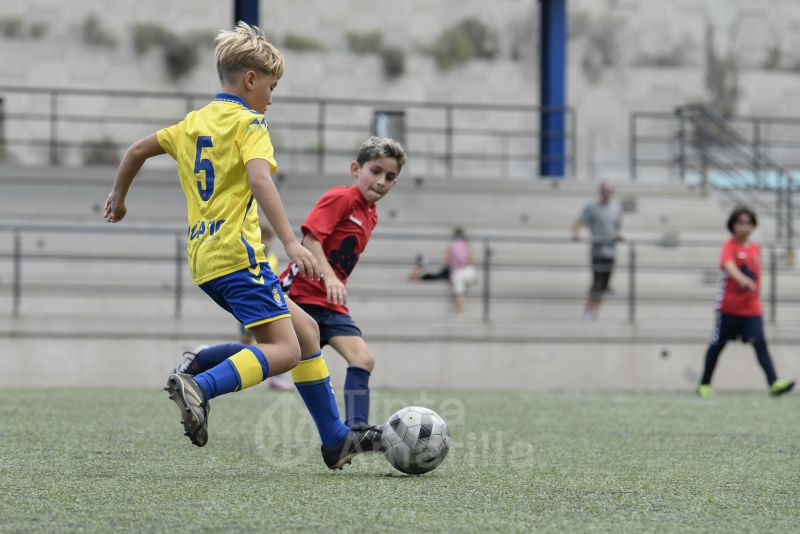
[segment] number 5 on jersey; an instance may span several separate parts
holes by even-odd
[[[215,176],[213,164],[209,159],[202,158],[202,152],[203,148],[209,148],[213,147],[212,141],[210,136],[198,136],[196,144],[196,154],[194,172],[198,176],[197,183],[198,192],[202,200],[207,202],[213,194],[214,190],[214,182]],[[199,175],[201,171],[205,171],[205,188],[199,176]]]

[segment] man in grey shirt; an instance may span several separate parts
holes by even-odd
[[[580,229],[582,225],[588,227],[591,235],[591,260],[593,279],[583,316],[585,320],[596,320],[602,300],[603,293],[607,291],[615,260],[616,242],[623,240],[621,229],[621,207],[617,202],[612,202],[613,188],[608,182],[604,181],[599,187],[600,201],[586,204],[579,218],[572,227],[574,241],[580,240]]]

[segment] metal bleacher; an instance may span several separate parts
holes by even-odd
[[[394,388],[408,382],[410,368],[417,386],[550,388],[583,372],[590,387],[689,387],[697,378],[690,371],[710,332],[719,279],[717,261],[729,207],[690,184],[673,181],[617,182],[617,196],[625,208],[623,228],[627,240],[619,245],[617,266],[598,322],[580,321],[590,277],[587,242],[572,242],[569,229],[584,205],[596,198],[597,183],[576,178],[557,181],[493,175],[461,176],[456,163],[443,175],[408,166],[395,190],[379,205],[380,222],[349,283],[349,309],[383,362],[375,384]],[[121,225],[104,224],[100,211],[113,179],[114,167],[1,165],[0,174],[0,348],[18,355],[0,363],[0,375],[25,376],[24,344],[34,340],[60,362],[48,376],[30,374],[30,384],[101,383],[113,365],[105,360],[109,344],[114,341],[114,361],[128,364],[126,380],[135,385],[160,379],[176,352],[195,343],[233,340],[238,332],[233,320],[193,285],[185,261],[185,205],[169,158],[148,164],[135,183],[128,200],[129,215]],[[800,282],[783,241],[774,241],[780,220],[763,218],[756,238],[765,246],[763,296],[772,344],[790,346],[798,341],[793,325],[800,316]],[[481,278],[468,294],[466,316],[460,321],[453,318],[448,285],[442,282],[414,283],[407,279],[419,254],[426,256],[434,269],[441,264],[451,231],[455,225],[464,226],[471,237]],[[292,170],[275,176],[291,222],[297,229],[314,202],[329,186],[351,183],[347,172]],[[485,354],[514,368],[514,378],[486,365]],[[667,372],[644,355],[673,353]],[[79,372],[90,361],[100,370],[89,378]],[[445,373],[457,360],[461,375]],[[280,244],[273,245],[285,265]],[[72,347],[62,355],[64,342]]]
[[[476,325],[514,325],[521,335],[561,331],[571,337],[596,330],[592,325],[576,330],[589,279],[586,243],[570,242],[568,229],[584,204],[595,197],[595,185],[581,182],[496,183],[406,177],[380,206],[380,224],[350,281],[351,313],[378,335],[394,336],[401,324],[412,333],[416,327],[438,325],[464,332]],[[121,334],[140,336],[208,332],[223,336],[234,332],[223,321],[226,316],[193,287],[183,255],[183,198],[171,171],[147,171],[137,179],[128,202],[130,216],[120,225],[103,224],[99,210],[111,181],[112,169],[4,168],[4,194],[0,196],[1,232],[0,292],[3,309],[0,316],[11,317],[13,306],[13,234],[18,227],[22,268],[15,324],[27,317],[79,318],[69,331],[109,332],[103,321],[110,321]],[[618,194],[629,208],[624,220],[625,235],[636,246],[634,295],[630,294],[630,244],[620,244],[618,265],[600,322],[622,338],[647,328],[705,337],[717,288],[716,258],[724,233],[725,212],[713,201],[679,185],[620,184]],[[466,322],[453,322],[446,283],[411,283],[407,279],[417,254],[424,254],[434,267],[442,260],[450,231],[454,225],[464,225],[472,237],[479,268],[484,269],[485,251],[491,249],[488,288],[484,279],[470,292]],[[347,176],[286,175],[280,187],[292,224],[298,226],[314,201],[328,186],[349,181]],[[777,319],[789,321],[800,315],[796,303],[784,298],[778,304]],[[782,291],[800,285],[790,270],[780,267]],[[636,313],[631,317],[632,295]]]

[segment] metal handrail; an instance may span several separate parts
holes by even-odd
[[[82,292],[95,288],[124,295],[139,294],[143,295],[171,293],[174,300],[174,315],[176,319],[182,316],[184,296],[185,250],[185,232],[174,227],[159,227],[75,226],[30,224],[26,225],[0,224],[0,230],[12,233],[12,245],[10,253],[0,253],[0,260],[10,260],[12,264],[12,316],[20,317],[23,292],[23,263],[30,261],[104,262],[174,264],[174,284],[137,283],[122,286],[82,285],[64,285],[60,282],[45,286],[40,284],[28,289],[49,294],[74,291]],[[174,250],[141,257],[129,253],[111,254],[88,254],[40,252],[26,253],[22,245],[24,233],[43,233],[106,234],[118,238],[121,234],[174,236]],[[492,291],[492,281],[504,268],[518,268],[522,265],[495,260],[495,245],[512,243],[524,246],[536,244],[553,245],[582,245],[570,239],[556,237],[473,234],[474,243],[482,243],[482,254],[478,263],[483,272],[482,297],[482,315],[484,322],[491,323],[491,302],[497,299],[506,300],[510,298],[527,299],[531,298],[544,299],[558,298],[558,295],[527,295],[526,291],[502,292]],[[639,272],[675,272],[675,266],[641,266],[641,248],[646,247],[664,249],[664,244],[656,240],[627,241],[628,255],[621,254],[620,268],[627,268],[629,285],[625,297],[628,310],[628,322],[635,325],[638,302],[643,298],[639,292],[637,279]],[[766,244],[764,248],[769,249],[767,270],[771,275],[767,300],[769,321],[775,323],[778,303],[796,303],[800,300],[791,296],[777,296],[778,277],[800,276],[795,270],[778,267],[774,244]],[[426,234],[411,232],[379,233],[372,237],[377,240],[394,240],[447,242],[452,238],[448,233]],[[716,240],[690,240],[681,242],[679,246],[700,249],[719,249],[720,243]],[[406,264],[395,261],[373,263],[393,267]],[[584,239],[583,246],[593,241]],[[693,266],[691,270],[703,270]],[[688,269],[678,269],[685,273]]]
[[[652,111],[636,111],[631,113],[629,123],[629,168],[631,179],[636,180],[642,168],[651,167],[673,168],[679,165],[677,156],[670,156],[663,158],[642,157],[641,152],[646,146],[660,146],[669,147],[676,143],[678,136],[676,135],[678,118],[674,112]],[[800,117],[745,115],[736,115],[727,119],[731,125],[747,125],[753,132],[752,139],[745,138],[745,142],[765,150],[800,146]],[[773,131],[772,126],[789,126],[797,128],[797,135],[779,138],[767,136],[763,132]],[[658,129],[664,134],[643,133],[648,125],[653,125],[661,122],[663,127]],[[782,160],[781,166],[788,168],[800,168],[800,158],[790,162]]]
[[[796,188],[795,178],[786,164],[782,164],[766,150],[800,144],[800,131],[795,139],[775,139],[764,136],[771,125],[794,126],[800,127],[800,118],[782,117],[744,116],[725,117],[703,105],[691,105],[677,108],[674,113],[656,112],[635,112],[630,115],[629,162],[632,181],[637,179],[641,167],[659,167],[676,170],[681,180],[686,181],[690,170],[701,174],[700,190],[704,192],[708,186],[708,171],[714,169],[724,174],[732,188],[722,188],[720,192],[735,202],[754,206],[766,215],[775,218],[775,240],[783,242],[790,263],[794,257],[794,228],[793,195]],[[774,187],[775,193],[774,205],[753,190],[753,177],[759,179],[758,187]],[[662,123],[660,131],[669,130],[669,135],[642,132],[642,126],[655,121]],[[643,155],[642,150],[658,146],[668,148],[670,153],[662,157]],[[752,138],[748,138],[733,126],[742,124],[751,125]],[[693,134],[700,147],[690,150],[694,144],[686,139]],[[760,179],[766,174],[776,181],[770,183]],[[694,127],[691,131],[686,127],[690,124]]]
[[[685,110],[692,111],[700,114],[717,125],[723,131],[741,146],[749,146],[757,154],[759,158],[767,162],[772,167],[783,171],[788,172],[767,153],[763,151],[760,147],[753,147],[751,143],[734,129],[730,126],[730,122],[717,112],[706,106],[697,104],[678,108],[679,113]]]
[[[280,146],[280,153],[290,156],[315,156],[317,172],[325,172],[326,156],[352,156],[352,147],[328,146],[326,133],[362,132],[367,136],[370,132],[370,126],[359,121],[348,123],[329,119],[330,109],[340,107],[382,110],[424,110],[443,112],[441,126],[419,125],[409,124],[405,130],[407,136],[440,136],[444,148],[436,150],[427,142],[411,143],[415,161],[426,161],[430,170],[432,162],[443,162],[446,176],[453,176],[455,161],[497,161],[503,164],[502,171],[508,173],[508,162],[536,162],[546,158],[566,162],[569,174],[574,176],[576,165],[576,145],[577,137],[575,111],[568,107],[545,107],[521,104],[456,103],[452,102],[282,96],[278,99],[282,106],[309,106],[316,109],[316,116],[307,121],[283,121],[273,116],[269,124],[276,133],[282,130],[316,132],[316,146]],[[120,124],[165,126],[182,118],[182,114],[209,100],[213,95],[209,93],[64,88],[66,89],[0,85],[0,95],[11,93],[47,96],[49,101],[49,110],[8,110],[8,105],[0,107],[0,128],[4,120],[45,122],[49,125],[48,134],[27,138],[3,136],[0,129],[0,150],[5,146],[36,146],[49,147],[49,160],[51,164],[59,164],[61,160],[60,148],[81,148],[82,141],[60,137],[59,124]],[[63,97],[96,97],[175,100],[182,104],[171,119],[162,117],[131,116],[127,114],[113,115],[67,112],[59,108]],[[459,126],[454,115],[459,112],[532,113],[538,114],[559,113],[567,116],[567,130],[562,132],[537,131],[532,127],[512,129],[494,128],[486,130]],[[538,155],[533,141],[539,138],[561,138],[568,145],[565,157]],[[453,138],[482,137],[500,139],[501,145],[478,151],[459,150]],[[509,139],[530,140],[531,151],[516,154],[509,152]],[[107,148],[116,150],[128,146],[132,139],[111,141]]]
[[[743,156],[748,163],[752,162],[752,169],[755,174],[764,171],[775,172],[779,178],[784,178],[787,182],[776,184],[776,205],[774,213],[770,204],[764,210],[769,215],[776,216],[776,238],[784,237],[788,259],[794,261],[794,235],[792,206],[793,176],[789,171],[779,164],[759,146],[755,146],[734,129],[723,116],[704,105],[691,105],[678,108],[675,113],[681,118],[686,117],[695,125],[695,132],[699,132],[706,139],[711,139],[723,150]],[[716,161],[718,167],[730,176],[736,175],[729,166],[719,165],[719,161],[710,159],[711,152],[705,144],[700,150],[700,157],[707,163]],[[747,198],[750,203],[764,205],[764,201],[755,195],[748,193]],[[714,128],[708,129],[707,123],[713,124]],[[705,168],[701,168],[706,183]],[[785,209],[778,218],[780,208]],[[785,234],[781,231],[785,225]],[[680,144],[683,148],[683,138]]]
[[[774,207],[770,204],[766,202],[760,197],[749,192],[746,187],[748,184],[746,176],[741,173],[740,168],[735,165],[728,161],[723,161],[715,156],[715,152],[708,150],[700,158],[726,173],[729,178],[734,178],[742,188],[742,193],[729,189],[722,189],[723,193],[739,203],[748,203],[752,206],[757,206],[764,212],[772,214]],[[702,130],[697,130],[701,139],[715,143],[722,143],[724,139]],[[741,198],[742,196],[746,199],[743,202]],[[743,165],[741,168],[750,168]],[[701,165],[700,171],[704,172]]]

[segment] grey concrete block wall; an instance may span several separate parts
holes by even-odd
[[[627,177],[628,116],[634,110],[666,111],[688,102],[707,100],[704,51],[707,26],[713,30],[715,47],[720,55],[738,59],[739,113],[800,117],[800,79],[793,67],[800,59],[794,25],[800,23],[800,15],[791,0],[775,0],[767,4],[717,0],[662,2],[655,0],[615,2],[576,0],[568,3],[572,35],[568,47],[568,101],[578,114],[578,177]],[[538,79],[536,63],[537,3],[532,0],[479,1],[421,0],[392,4],[391,10],[364,0],[305,0],[301,2],[263,2],[261,6],[263,26],[281,43],[289,32],[316,38],[326,49],[319,53],[285,50],[288,66],[270,113],[278,122],[298,111],[280,107],[280,96],[354,97],[407,100],[536,104],[538,100]],[[212,31],[229,26],[232,15],[230,2],[180,0],[166,4],[153,0],[130,0],[114,3],[119,9],[103,10],[90,0],[65,3],[52,0],[7,0],[0,8],[0,16],[22,16],[26,23],[43,22],[49,25],[46,34],[38,40],[0,38],[5,55],[0,65],[0,84],[143,90],[171,90],[213,93],[218,85],[210,49],[202,48],[198,66],[184,79],[171,83],[155,49],[140,58],[131,51],[131,23],[153,21],[183,34],[193,31]],[[467,16],[476,16],[499,31],[500,53],[495,61],[475,61],[447,72],[439,72],[431,58],[422,53],[440,31]],[[346,33],[381,27],[386,43],[403,48],[407,55],[406,75],[387,83],[382,77],[379,57],[355,55],[347,51]],[[93,13],[118,41],[116,49],[89,46],[81,42],[81,24]],[[613,57],[593,75],[586,70],[597,47],[592,36],[601,31],[612,32]],[[109,127],[96,130],[75,129],[75,136],[108,135],[124,143],[148,132],[146,128]],[[131,102],[122,106],[134,114],[149,110],[171,118],[184,112],[181,105]],[[42,151],[16,149],[21,162],[42,161]],[[41,101],[12,96],[7,105],[44,105]],[[87,112],[103,102],[74,101],[73,110]],[[780,63],[766,68],[770,50],[780,50]],[[519,177],[536,173],[530,164],[510,171]],[[666,180],[668,173],[646,173],[641,179]],[[487,127],[497,127],[508,118],[489,117]],[[427,171],[411,161],[411,172]],[[67,160],[74,165],[79,156],[72,154]],[[28,123],[24,128],[33,131],[38,127]],[[289,168],[302,162],[287,160]],[[511,60],[512,47],[519,59]]]
[[[447,284],[412,284],[405,281],[415,255],[423,251],[435,266],[455,218],[467,213],[468,230],[510,237],[568,237],[568,228],[583,203],[595,198],[595,185],[584,181],[568,182],[555,191],[547,184],[471,182],[453,196],[451,180],[426,180],[421,191],[404,182],[380,207],[384,219],[351,281],[351,312],[384,360],[376,381],[385,388],[409,385],[406,366],[443,366],[462,353],[469,371],[433,382],[440,374],[427,374],[420,387],[494,387],[556,389],[565,386],[565,377],[585,368],[582,360],[591,357],[592,380],[580,381],[582,388],[680,389],[688,386],[687,369],[695,371],[710,331],[717,278],[715,270],[717,245],[702,249],[639,247],[637,325],[628,325],[626,256],[623,252],[613,282],[616,292],[608,298],[598,325],[578,322],[589,278],[586,243],[496,243],[491,325],[482,325],[481,280],[469,297],[465,321],[454,323]],[[194,287],[183,265],[182,317],[175,320],[175,264],[167,261],[142,270],[138,264],[110,264],[101,260],[79,263],[54,259],[46,262],[23,261],[23,293],[19,318],[10,316],[12,264],[0,261],[0,328],[6,381],[12,384],[65,385],[100,384],[113,366],[96,358],[123,359],[122,367],[142,365],[130,374],[130,385],[154,385],[181,346],[236,339],[235,322]],[[26,231],[22,242],[25,254],[119,254],[172,256],[184,217],[182,202],[173,173],[150,170],[142,175],[129,204],[130,214],[124,225],[96,235]],[[65,224],[97,225],[99,215],[92,207],[103,198],[111,180],[111,169],[4,169],[0,170],[4,191],[0,222],[40,223],[43,210]],[[705,238],[722,242],[725,212],[715,200],[674,185],[620,184],[621,193],[634,196],[647,218],[630,217],[625,227],[632,238],[656,240],[662,231],[656,216],[667,216],[688,239]],[[281,187],[295,226],[321,191],[340,180],[335,176],[298,176]],[[778,324],[770,327],[770,338],[787,373],[793,371],[790,346],[794,343],[793,325],[800,316],[800,307],[788,300],[778,307]],[[47,355],[59,345],[65,348],[51,377],[25,374],[32,349]],[[536,380],[505,381],[483,369],[480,354],[496,355],[520,376],[537,376]],[[500,211],[485,210],[486,199],[493,195],[492,203],[527,208],[532,218],[525,223],[506,220]],[[720,383],[733,388],[758,388],[758,376],[748,371],[749,358],[735,365],[744,374]],[[673,344],[682,364],[662,376],[663,361],[647,356]],[[165,235],[143,236],[112,233],[147,224],[174,229]],[[780,289],[789,296],[800,288],[800,278],[782,272]],[[0,251],[11,251],[10,233],[0,231]],[[426,241],[400,237],[407,232],[432,236]],[[616,372],[620,360],[636,372]],[[483,257],[479,242],[475,242],[478,258]],[[388,217],[389,209],[402,215]]]
[[[789,64],[799,38],[789,29],[799,17],[790,0],[771,2],[769,11],[746,1],[615,2],[570,1],[571,21],[618,18],[619,57],[590,80],[582,61],[593,49],[585,34],[575,33],[569,43],[569,103],[578,113],[578,179],[557,190],[521,181],[536,174],[532,166],[519,165],[506,177],[494,166],[456,169],[459,179],[445,184],[427,179],[421,191],[412,187],[411,176],[432,174],[432,166],[410,162],[401,188],[382,204],[382,224],[353,282],[353,314],[371,319],[362,323],[381,362],[374,378],[377,387],[556,389],[578,385],[582,389],[690,389],[696,380],[711,320],[714,285],[704,275],[714,260],[682,249],[639,251],[643,267],[673,265],[687,269],[664,277],[645,269],[640,276],[639,326],[627,327],[627,303],[622,290],[605,304],[603,324],[576,327],[587,279],[584,244],[552,248],[497,246],[507,268],[495,281],[494,325],[481,326],[477,295],[471,296],[464,325],[452,323],[446,286],[424,287],[398,283],[389,297],[377,290],[405,274],[401,261],[421,251],[435,259],[444,243],[380,239],[381,232],[427,232],[444,236],[456,222],[477,233],[534,236],[565,236],[579,206],[595,196],[592,179],[611,178],[619,184],[620,194],[637,197],[640,210],[626,219],[626,234],[637,239],[657,239],[667,227],[687,238],[721,240],[726,207],[667,182],[674,176],[652,172],[641,177],[645,185],[627,184],[628,114],[635,110],[667,110],[686,102],[707,98],[702,51],[706,20],[713,25],[720,52],[734,54],[741,59],[739,112],[800,116],[800,80]],[[281,95],[473,102],[537,103],[538,91],[534,46],[536,3],[532,0],[402,2],[378,13],[375,3],[362,0],[305,0],[298,2],[261,2],[265,28],[281,42],[289,31],[319,39],[327,49],[319,54],[285,50],[289,67],[277,93],[270,119],[288,121],[309,111],[279,103]],[[1,385],[101,385],[122,369],[131,385],[158,386],[179,352],[210,333],[209,341],[235,338],[235,325],[192,287],[185,272],[184,319],[173,321],[172,267],[155,270],[148,290],[119,304],[116,296],[79,288],[54,296],[29,289],[71,267],[63,263],[29,265],[21,318],[10,317],[9,262],[0,264],[0,375]],[[209,48],[202,51],[198,67],[182,81],[170,82],[156,51],[138,58],[131,49],[129,25],[134,21],[153,21],[152,12],[180,33],[230,26],[230,2],[136,0],[96,14],[118,39],[117,49],[91,48],[80,41],[80,26],[98,5],[87,0],[72,2],[8,0],[0,8],[0,16],[24,15],[26,21],[49,21],[48,31],[41,40],[0,38],[5,60],[0,63],[0,84],[92,88],[214,92],[218,84]],[[55,172],[83,185],[43,183],[38,200],[23,177],[0,176],[0,220],[95,224],[107,187],[98,170],[62,169]],[[472,14],[500,29],[501,57],[441,73],[420,49],[445,27]],[[275,132],[279,161],[291,177],[282,189],[292,222],[299,223],[320,191],[348,176],[299,176],[298,170],[313,171],[313,162],[281,156],[282,133]],[[346,32],[368,29],[377,16],[387,42],[407,50],[407,74],[389,84],[382,78],[378,57],[353,55],[346,50]],[[186,223],[179,189],[148,184],[133,191],[131,210],[150,222],[178,228]],[[186,112],[181,102],[68,98],[65,105],[70,111],[158,116],[169,122]],[[728,349],[718,382],[722,388],[761,389],[760,374],[746,346]],[[779,306],[779,324],[771,329],[778,366],[783,374],[797,374],[792,326],[800,313],[793,303]],[[136,286],[138,279],[129,266],[88,265],[82,272],[87,285],[96,280]],[[75,127],[68,133],[79,140],[106,136],[128,143],[154,127]],[[84,240],[30,235],[25,251],[92,249]],[[523,115],[502,119],[488,113],[462,118],[465,127],[523,126],[536,121]],[[686,43],[688,57],[679,67],[655,67],[641,58]],[[109,244],[111,251],[173,250],[172,236],[142,244],[134,240]],[[762,53],[776,39],[786,54],[781,69],[765,70]],[[48,104],[41,96],[10,95],[6,105],[42,111]],[[22,163],[43,162],[43,151],[28,150],[16,154]],[[164,157],[150,168],[171,177],[172,161]],[[528,301],[512,294],[519,280],[525,280]],[[503,200],[503,211],[480,199],[488,194]],[[28,123],[18,133],[46,133],[42,126]],[[154,333],[151,340],[133,339],[138,327]],[[43,359],[49,362],[48,375],[30,371]],[[9,233],[0,233],[0,251],[10,250]],[[71,150],[65,163],[78,166],[81,154]],[[510,48],[521,43],[520,60],[510,60]],[[766,241],[773,233],[765,220],[759,237]],[[479,150],[481,141],[463,142],[462,150]],[[333,355],[334,376],[342,377],[342,363]],[[796,292],[797,279],[781,285],[782,291]],[[627,277],[620,270],[614,284],[624,289]],[[330,161],[345,170],[347,159]],[[486,336],[479,343],[469,337],[476,333]],[[390,268],[370,258],[397,263]],[[316,140],[294,139],[299,146]],[[459,195],[447,194],[458,183]],[[670,356],[659,356],[666,345]]]
[[[473,389],[557,391],[562,390],[594,391],[601,390],[636,391],[692,391],[702,371],[702,348],[695,344],[632,343],[621,346],[614,344],[514,343],[441,343],[422,340],[404,343],[373,341],[370,345],[378,360],[371,382],[379,397],[382,388],[412,388],[426,390]],[[107,387],[111,378],[115,386],[161,388],[170,370],[180,358],[181,351],[193,348],[193,341],[127,340],[115,341],[24,339],[0,338],[0,354],[15,353],[15,358],[0,358],[0,387],[38,386],[43,387]],[[715,378],[715,386],[720,390],[750,390],[766,392],[766,386],[751,349],[745,346],[731,346],[726,351]],[[793,357],[793,345],[772,345],[776,367],[783,376],[799,376],[800,370],[797,358]],[[325,356],[331,371],[333,385],[338,393],[344,382],[345,361],[327,348]]]

